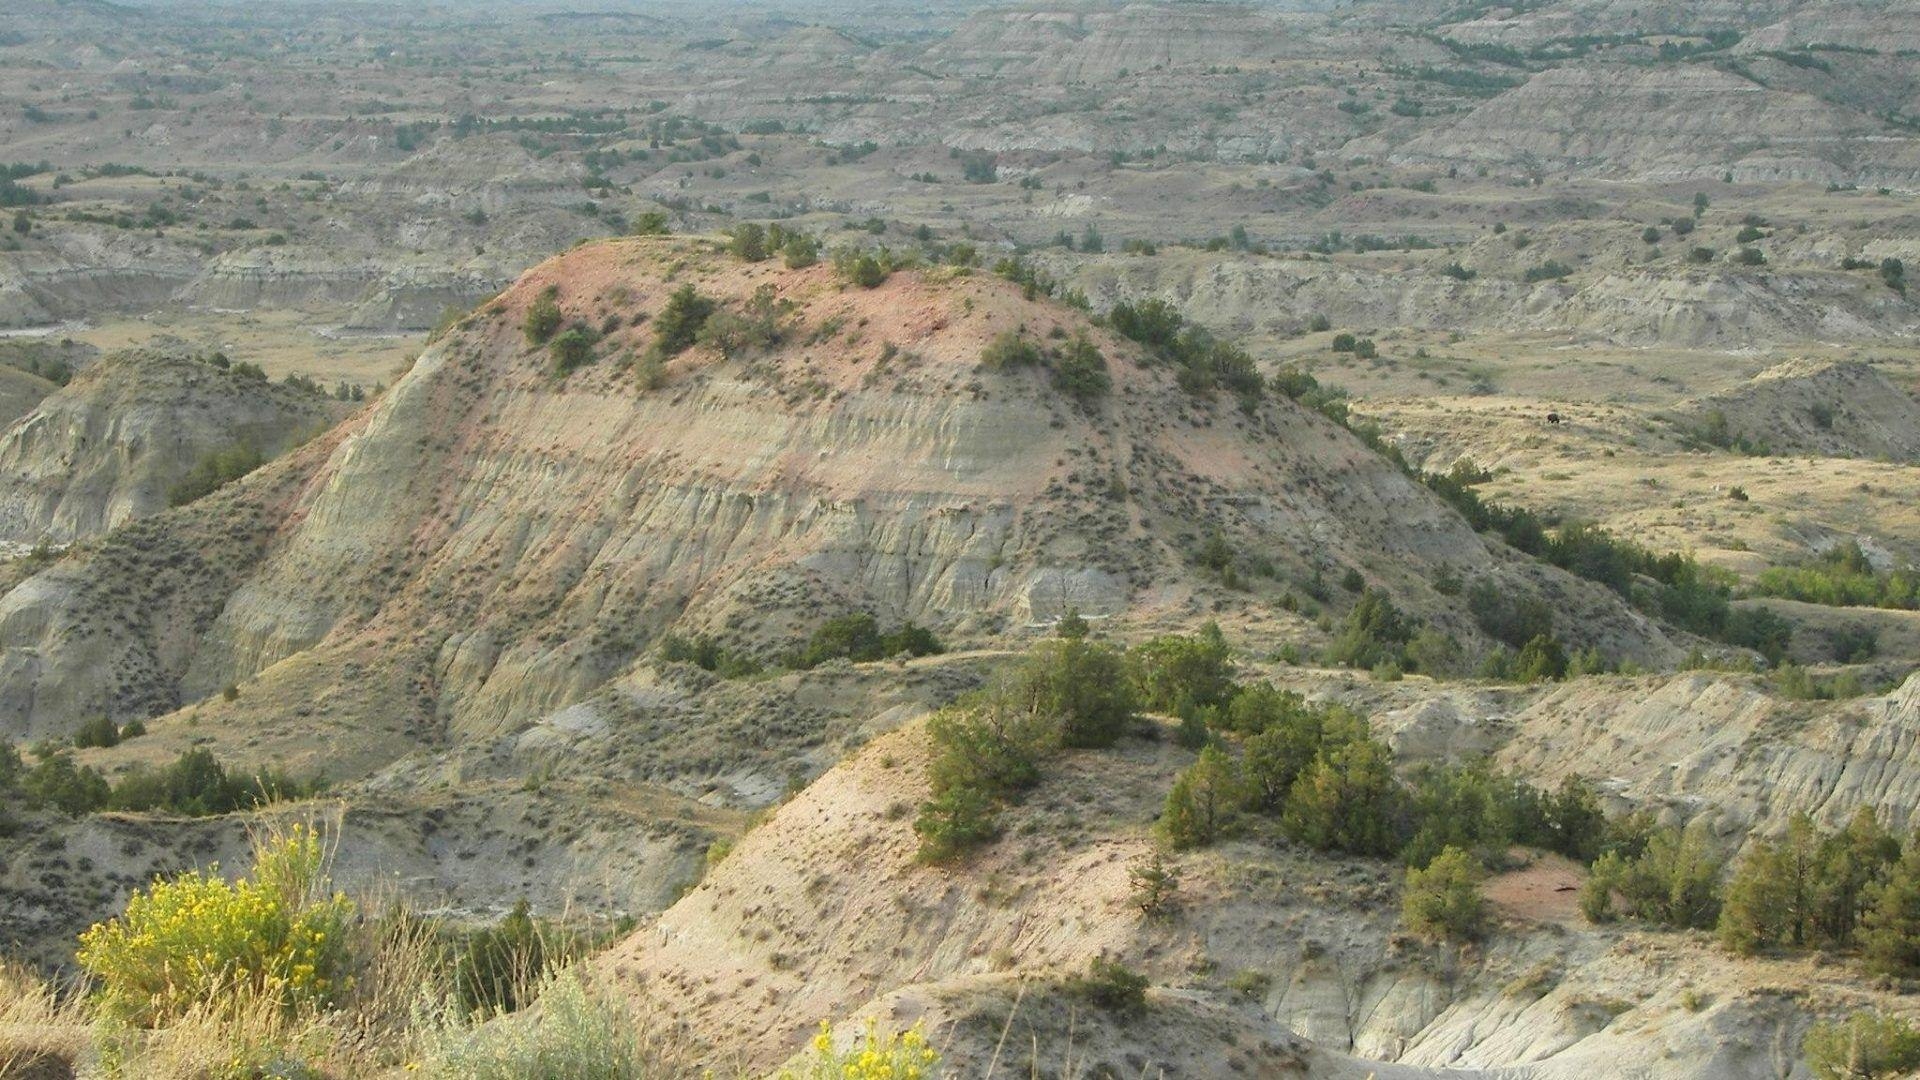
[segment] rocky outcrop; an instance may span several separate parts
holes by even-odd
[[[342,329],[388,333],[431,329],[452,313],[462,313],[511,282],[511,278],[480,270],[412,267],[390,271],[366,290],[347,314]]]

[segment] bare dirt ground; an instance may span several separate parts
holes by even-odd
[[[1498,913],[1515,918],[1535,922],[1550,922],[1568,926],[1585,924],[1578,907],[1578,893],[1587,876],[1585,868],[1563,856],[1550,853],[1528,853],[1529,864],[1521,868],[1492,876],[1484,885],[1483,894]]]

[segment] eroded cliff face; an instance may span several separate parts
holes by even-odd
[[[1338,35],[1294,31],[1286,19],[1253,7],[1225,7],[1204,11],[1169,5],[1130,5],[1108,9],[1042,6],[986,11],[970,16],[950,38],[929,49],[923,58],[938,68],[975,76],[1023,74],[1050,83],[1106,82],[1126,73],[1187,64],[1270,63],[1279,58],[1327,55]]]
[[[1619,344],[1717,348],[1819,340],[1904,341],[1920,326],[1920,307],[1890,290],[1861,290],[1858,277],[1819,268],[1747,273],[1728,267],[1680,269],[1638,266],[1615,238],[1599,239],[1600,229],[1572,227],[1554,239],[1568,250],[1525,250],[1485,236],[1459,252],[1435,255],[1431,266],[1413,270],[1302,258],[1195,255],[1146,261],[1112,257],[1059,264],[1100,305],[1153,297],[1171,301],[1205,325],[1257,336],[1288,336],[1302,331],[1310,314],[1322,314],[1340,326],[1380,326],[1501,333],[1569,333]],[[1558,281],[1527,283],[1519,278],[1551,257],[1586,263],[1593,271]],[[1442,271],[1451,262],[1465,263],[1480,275],[1473,281],[1457,281]]]
[[[1447,127],[1421,133],[1396,147],[1377,137],[1355,140],[1347,150],[1387,152],[1406,162],[1460,161],[1532,165],[1647,180],[1715,179],[1729,169],[1738,181],[1860,182],[1910,187],[1920,175],[1920,148],[1911,139],[1871,140],[1882,127],[1874,118],[1811,93],[1769,88],[1756,80],[1704,65],[1649,67],[1559,67],[1536,73],[1522,86],[1494,98]]]
[[[1861,808],[1871,808],[1897,833],[1920,825],[1920,677],[1912,677],[1885,694],[1835,701],[1796,701],[1774,693],[1765,677],[1702,671],[1660,675],[1591,677],[1543,688],[1434,683],[1417,680],[1387,686],[1330,674],[1295,681],[1311,697],[1344,703],[1368,715],[1403,762],[1459,761],[1482,757],[1548,786],[1567,776],[1586,776],[1622,807],[1651,809],[1672,824],[1703,819],[1732,844],[1781,831],[1794,814],[1806,813],[1827,828],[1842,825]]]
[[[1218,589],[1191,561],[1201,542],[1216,532],[1286,582],[1337,578],[1351,567],[1443,625],[1475,634],[1458,601],[1432,590],[1437,571],[1535,584],[1580,618],[1568,624],[1616,653],[1657,662],[1671,649],[1655,628],[1600,589],[1490,547],[1443,504],[1327,420],[1278,398],[1247,411],[1227,395],[1189,396],[1133,345],[995,278],[901,273],[875,290],[847,290],[826,267],[786,273],[708,253],[696,242],[632,240],[585,247],[539,268],[436,345],[359,423],[240,487],[264,537],[220,581],[191,585],[194,625],[127,681],[159,688],[132,701],[195,701],[260,676],[240,710],[256,715],[315,694],[348,699],[398,738],[491,736],[572,703],[627,669],[666,625],[714,634],[764,657],[788,647],[827,614],[870,609],[886,623],[915,619],[962,641],[1078,611],[1137,625],[1189,617]],[[94,648],[112,607],[79,610],[71,579],[102,574],[61,565],[2,600],[16,703],[8,723],[57,724],[55,702],[75,697],[62,656]],[[702,345],[673,360],[660,389],[638,389],[626,363],[648,347],[669,293],[685,282],[735,316],[763,286],[781,309],[781,342],[724,356]],[[986,371],[980,352],[997,334],[1018,331],[1043,344],[1086,332],[1109,360],[1113,392],[1085,407],[1054,389],[1044,369]],[[596,362],[562,380],[519,332],[527,306],[552,285],[568,317],[603,331]],[[163,519],[215,530],[223,502]],[[270,510],[251,490],[282,492]]]
[[[52,392],[0,434],[0,539],[20,544],[63,544],[94,537],[131,520],[165,510],[171,490],[207,458],[219,452],[245,450],[270,459],[331,426],[347,408],[320,393],[252,377],[184,355],[145,351],[115,355],[91,365],[68,385]]]
[[[1636,695],[1603,685],[1557,690],[1512,719],[1517,731],[1499,759],[1528,774],[1549,778],[1573,773],[1621,778],[1612,786],[1636,804],[1666,807],[1669,816],[1683,820],[1705,813],[1725,832],[1756,825],[1762,833],[1780,829],[1794,813],[1806,812],[1828,827],[1844,823],[1859,807],[1871,807],[1896,832],[1920,826],[1920,681],[1912,678],[1888,695],[1837,703],[1794,702],[1769,695],[1748,681],[1695,673],[1657,680]]]

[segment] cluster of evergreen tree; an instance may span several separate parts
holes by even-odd
[[[229,771],[205,748],[190,749],[165,767],[133,766],[113,782],[93,767],[77,763],[69,750],[48,746],[40,747],[30,768],[12,745],[0,743],[0,799],[23,801],[27,806],[78,816],[102,810],[157,811],[188,816],[218,815],[280,801],[313,797],[325,787],[318,778],[300,778],[272,768],[246,773]],[[89,739],[89,745],[109,745]]]
[[[835,659],[866,663],[894,657],[936,655],[945,651],[945,646],[931,630],[909,621],[885,632],[872,613],[858,612],[827,619],[803,643],[778,656],[780,666],[801,671]],[[749,653],[728,646],[710,636],[669,633],[660,638],[659,655],[663,661],[689,663],[727,678],[748,677],[761,671],[763,665]]]
[[[1366,719],[1338,705],[1312,705],[1296,694],[1264,684],[1227,684],[1197,711],[1203,721],[1186,738],[1200,743],[1199,759],[1174,781],[1160,822],[1163,833],[1176,848],[1204,846],[1248,825],[1268,822],[1293,841],[1318,850],[1398,860],[1422,868],[1450,847],[1494,863],[1514,844],[1557,851],[1582,861],[1594,858],[1606,843],[1606,819],[1590,786],[1572,779],[1552,793],[1482,765],[1423,767],[1402,778],[1389,748],[1370,733]],[[1197,700],[1183,687],[1182,700]]]
[[[789,269],[798,269],[813,265],[820,259],[820,244],[815,238],[804,232],[787,228],[778,223],[766,225],[749,222],[737,226],[731,231],[728,246],[730,252],[745,261],[759,262],[778,255]]]
[[[1540,515],[1524,508],[1488,503],[1480,498],[1474,487],[1491,479],[1490,474],[1462,461],[1445,474],[1425,474],[1421,479],[1479,531],[1496,533],[1510,546],[1577,575],[1607,586],[1636,606],[1692,633],[1756,650],[1775,664],[1784,656],[1791,639],[1791,625],[1767,608],[1733,608],[1731,575],[1703,566],[1690,556],[1678,553],[1658,554],[1588,523],[1570,522],[1553,529]]]
[[[1217,387],[1237,396],[1249,411],[1259,403],[1266,386],[1250,355],[1195,324],[1187,322],[1175,306],[1158,298],[1135,303],[1118,303],[1104,315],[1106,323],[1118,333],[1147,347],[1158,359],[1173,366],[1180,388],[1195,395],[1210,395]]]
[[[1908,610],[1920,608],[1920,574],[1908,569],[1877,571],[1856,542],[1838,545],[1804,565],[1767,568],[1755,579],[1753,593],[1831,606],[1875,607]]]
[[[1039,644],[998,686],[939,712],[929,721],[931,799],[923,804],[914,826],[921,839],[921,858],[936,862],[954,859],[998,836],[998,807],[1039,781],[1044,760],[1061,749],[1110,747],[1124,734],[1133,715],[1136,700],[1119,651],[1077,635],[1054,638]]]

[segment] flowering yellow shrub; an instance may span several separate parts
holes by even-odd
[[[811,1043],[808,1056],[798,1069],[782,1069],[776,1080],[926,1080],[934,1075],[940,1055],[927,1044],[924,1033],[918,1024],[901,1033],[882,1034],[876,1023],[869,1020],[860,1040],[844,1051],[836,1050],[831,1026],[824,1021]]]
[[[103,1004],[131,1023],[152,1024],[179,1017],[193,1007],[222,1002],[266,1001],[284,1009],[325,1002],[347,987],[347,929],[355,908],[342,894],[325,895],[324,848],[317,833],[298,826],[285,836],[269,836],[255,844],[253,877],[229,883],[213,869],[159,881],[130,899],[124,914],[83,932],[76,960],[99,981]]]

